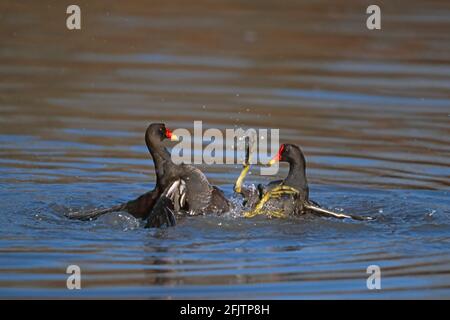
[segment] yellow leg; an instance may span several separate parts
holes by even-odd
[[[266,193],[270,193],[272,199],[273,198],[278,198],[284,195],[294,195],[299,193],[300,192],[296,189],[295,188],[283,185],[279,185],[268,192]]]
[[[300,192],[296,189],[288,186],[280,185],[265,193],[264,195],[256,205],[254,209],[248,212],[244,212],[244,217],[249,218],[253,217],[257,215],[265,213],[272,217],[284,217],[286,216],[282,210],[272,211],[265,212],[263,209],[264,205],[271,199],[279,198],[284,195],[294,195]]]
[[[281,210],[272,210],[267,212],[266,215],[267,215],[271,218],[286,218],[287,216],[284,211],[280,209]]]
[[[244,163],[244,167],[241,172],[236,182],[234,187],[234,191],[237,193],[241,193],[242,186],[245,178],[250,168],[250,166],[248,163]]]

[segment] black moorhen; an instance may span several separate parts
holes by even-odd
[[[250,218],[260,214],[266,214],[273,217],[284,217],[292,215],[299,215],[307,213],[312,213],[324,216],[339,218],[349,218],[357,220],[372,220],[372,218],[340,213],[336,213],[322,208],[315,202],[309,199],[309,189],[306,176],[306,161],[303,153],[299,147],[292,144],[282,144],[277,154],[268,164],[273,165],[276,161],[281,161],[289,163],[289,171],[288,175],[284,180],[272,181],[267,186],[260,185],[256,188],[243,187],[243,181],[249,167],[249,150],[248,145],[246,151],[246,159],[244,162],[244,168],[234,187],[235,191],[244,196],[244,204],[251,210],[243,215]]]
[[[156,182],[154,189],[142,195],[135,199],[119,205],[114,206],[109,208],[86,211],[71,212],[66,214],[66,216],[72,219],[85,220],[92,220],[97,218],[102,215],[109,213],[122,211],[127,212],[139,219],[146,219],[150,214],[156,202],[167,187],[169,183],[164,177],[164,162],[169,161],[170,159],[170,154],[164,147],[162,143],[164,139],[169,139],[172,141],[178,141],[177,137],[161,123],[152,123],[147,129],[145,135],[145,142],[155,164]]]

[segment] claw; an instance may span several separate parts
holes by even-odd
[[[288,194],[298,194],[299,192],[298,190],[292,187],[284,185],[279,185],[268,192],[284,192]]]
[[[243,164],[243,168],[241,172],[241,173],[236,181],[234,188],[235,193],[241,193],[244,180],[250,168],[250,162],[251,154],[250,147],[250,143],[246,143],[245,154],[245,158]]]
[[[279,198],[284,195],[294,195],[298,194],[298,192],[292,191],[274,191],[276,192],[271,192],[271,198]]]
[[[244,212],[243,216],[246,218],[252,218],[261,213],[254,210],[251,211],[245,212]]]
[[[313,213],[326,216],[342,219],[347,218],[362,221],[366,220],[367,221],[374,220],[374,218],[366,216],[361,216],[350,214],[336,213],[319,207],[311,204],[306,203],[304,207],[312,211]]]
[[[271,199],[277,199],[285,195],[294,195],[299,194],[299,191],[296,189],[295,188],[283,185],[280,185],[267,192],[267,194],[271,195],[268,197]]]
[[[270,211],[266,213],[270,218],[286,218],[287,216],[283,210],[272,210],[274,211]]]

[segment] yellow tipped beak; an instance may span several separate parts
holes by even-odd
[[[268,163],[269,166],[271,166],[275,164],[275,163],[279,161],[275,158],[273,159],[271,159]]]
[[[178,136],[177,136],[173,134],[172,133],[170,140],[173,141],[179,141],[179,140]]]

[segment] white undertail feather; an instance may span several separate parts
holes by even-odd
[[[346,218],[358,220],[373,220],[373,218],[371,217],[364,217],[352,215],[349,215],[341,213],[336,213],[319,207],[306,203],[304,204],[305,208],[313,211],[314,212],[333,217],[341,219]]]
[[[179,202],[180,202],[180,208],[183,208],[185,203],[186,197],[186,184],[184,180],[181,180],[180,190],[180,194],[181,194]]]
[[[186,192],[187,190],[185,181],[181,179],[179,179],[172,183],[172,184],[169,188],[165,193],[168,198],[173,202],[179,202],[176,204],[180,207],[178,208],[183,208],[186,200]]]

